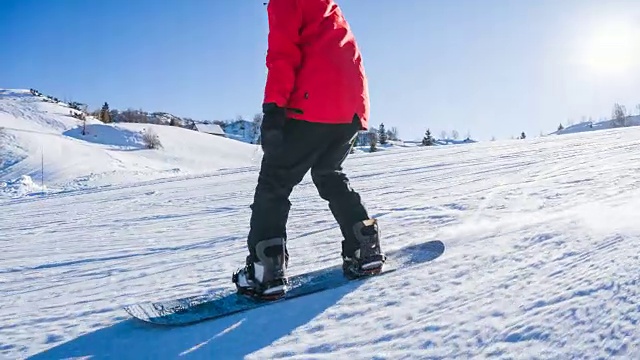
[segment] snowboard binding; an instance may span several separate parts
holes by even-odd
[[[285,278],[262,284],[256,284],[252,287],[247,287],[239,286],[237,282],[239,269],[233,276],[232,280],[236,285],[238,294],[255,300],[268,301],[274,301],[283,298],[286,294],[289,285],[287,279]]]
[[[261,300],[276,300],[284,297],[288,288],[288,280],[286,274],[286,269],[288,261],[285,244],[285,240],[281,238],[274,238],[259,242],[255,248],[256,259],[249,255],[243,268],[237,270],[232,276],[232,280],[236,285],[238,293],[242,295]]]
[[[375,219],[368,219],[355,224],[353,229],[359,245],[352,256],[343,256],[343,272],[346,277],[350,279],[376,275],[380,273],[386,260],[386,255],[382,253],[380,243],[378,223]]]

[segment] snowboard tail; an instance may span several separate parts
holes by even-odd
[[[387,253],[387,260],[379,274],[352,279],[348,279],[343,275],[342,263],[289,277],[289,289],[284,296],[276,300],[261,300],[239,295],[234,287],[216,293],[187,297],[173,300],[154,302],[145,302],[128,306],[123,309],[133,317],[152,324],[176,326],[192,324],[199,322],[223,317],[268,305],[340,287],[354,281],[362,281],[387,274],[431,261],[437,258],[444,253],[445,245],[439,241],[432,241],[406,247]]]

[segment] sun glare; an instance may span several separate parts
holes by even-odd
[[[613,22],[605,25],[596,26],[591,34],[587,39],[586,50],[584,57],[585,64],[593,71],[598,73],[616,75],[624,75],[629,73],[640,64],[640,28],[636,25],[630,23],[620,22]]]

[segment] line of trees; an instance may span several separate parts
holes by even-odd
[[[100,108],[88,113],[86,104],[73,101],[66,101],[65,104],[72,109],[69,115],[83,122],[83,135],[86,131],[86,116],[90,115],[105,123],[146,123],[181,127],[196,130],[196,123],[192,118],[180,117],[164,112],[148,112],[141,109],[136,110],[129,108],[125,110],[110,109],[109,105],[106,101]],[[251,121],[245,120],[241,115],[232,120],[225,120],[203,121],[203,123],[220,125],[225,131],[230,127],[240,129],[246,139],[254,143],[260,144],[260,126],[262,119],[262,113],[256,113]],[[378,129],[372,128],[368,131],[359,134],[355,141],[355,146],[369,146],[372,152],[377,150],[377,144],[385,145],[390,141],[399,141],[399,134],[397,126],[387,130],[383,122]],[[633,115],[621,104],[615,103],[612,109],[611,122],[614,127],[623,127],[631,125],[628,119]],[[62,103],[58,98],[43,94],[35,89],[29,89],[32,95],[41,97],[45,102]],[[420,144],[424,146],[431,146],[437,142],[428,128]],[[440,138],[458,140],[460,136],[459,132],[454,129],[449,133],[443,129],[440,134]],[[592,127],[594,118],[583,116],[581,123],[587,123]],[[636,115],[640,116],[640,104],[636,104],[634,111]],[[560,131],[566,128],[561,122],[556,130]],[[566,126],[572,126],[575,122],[569,118]],[[526,135],[523,131],[517,139],[526,139]],[[466,140],[471,140],[471,133],[467,132]],[[601,117],[601,121],[607,120]],[[493,142],[496,137],[492,137]]]
[[[640,104],[635,105],[635,113],[634,115],[631,111],[627,111],[626,106],[619,103],[614,103],[612,110],[612,114],[610,119],[614,127],[625,127],[631,125],[629,122],[629,118],[635,115],[640,116]],[[567,127],[573,126],[575,123],[573,119],[568,119],[566,122],[566,126],[560,123],[557,129],[559,131],[563,130]],[[594,121],[592,117],[587,118],[586,116],[582,116],[580,123],[586,123],[592,128]],[[599,119],[600,123],[601,122],[608,120],[604,117]]]

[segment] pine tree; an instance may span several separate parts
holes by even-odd
[[[104,123],[110,123],[111,121],[111,115],[109,110],[109,106],[107,102],[105,102],[100,111],[99,116],[98,114],[98,119]]]
[[[422,145],[425,146],[432,146],[433,144],[433,139],[430,132],[430,129],[427,129],[425,133],[425,135],[422,141]]]
[[[387,143],[388,137],[387,133],[385,129],[384,124],[381,124],[379,130],[378,129],[379,135],[379,142],[381,145],[385,145]]]
[[[522,132],[521,135],[520,139],[526,139],[526,137],[525,132]]]
[[[558,127],[558,131],[560,131],[564,129],[564,126],[560,123]]]
[[[399,138],[399,132],[397,128],[398,127],[392,127],[390,131],[389,129],[387,132],[388,138],[390,140],[397,141],[401,140]]]

